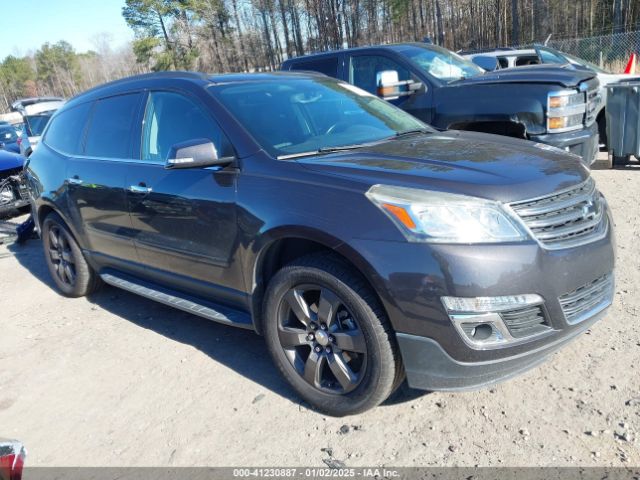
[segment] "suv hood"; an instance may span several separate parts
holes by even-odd
[[[580,83],[592,79],[597,75],[593,72],[565,68],[561,66],[537,65],[532,65],[494,71],[466,79],[457,81],[450,84],[451,86],[493,84],[518,83],[532,83],[557,84],[567,88],[577,87]]]
[[[389,141],[369,147],[327,155],[297,159],[298,163],[317,172],[347,178],[361,183],[364,190],[375,184],[386,184],[468,195],[495,200],[507,203],[546,195],[582,182],[588,178],[589,173],[578,157],[546,145],[501,136],[470,132],[447,131],[449,132],[424,134]]]

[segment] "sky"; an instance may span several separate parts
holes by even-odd
[[[44,42],[54,43],[60,40],[67,40],[79,53],[96,49],[91,38],[100,33],[107,33],[112,37],[111,47],[116,48],[131,40],[133,36],[132,30],[128,27],[121,14],[124,0],[0,0],[0,61],[9,55],[22,56],[41,47]]]

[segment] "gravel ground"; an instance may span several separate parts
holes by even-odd
[[[323,416],[303,406],[273,368],[261,338],[249,332],[218,325],[112,288],[105,288],[89,299],[66,299],[54,291],[45,267],[39,239],[18,247],[8,235],[18,220],[0,223],[0,333],[0,436],[22,439],[29,451],[28,465],[37,466],[247,466],[322,466],[338,459],[348,466],[452,466],[640,466],[640,207],[640,167],[621,170],[596,169],[594,175],[614,210],[618,244],[617,289],[615,303],[606,319],[536,370],[488,390],[457,394],[416,392],[405,387],[383,406],[358,416],[340,419]]]

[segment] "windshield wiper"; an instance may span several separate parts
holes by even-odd
[[[379,143],[378,141],[366,143],[345,145],[341,146],[330,146],[322,147],[316,150],[309,151],[290,154],[281,155],[277,157],[278,160],[282,160],[293,159],[302,157],[318,155],[325,154],[342,151],[352,150],[369,146]]]
[[[371,143],[364,143],[360,144],[355,144],[340,146],[331,146],[323,147],[317,150],[318,153],[329,153],[339,151],[351,150],[371,145]]]
[[[423,128],[424,129],[415,129],[398,132],[396,132],[392,138],[400,138],[419,134],[423,134],[432,133],[431,131]]]

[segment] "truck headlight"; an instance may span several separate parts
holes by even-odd
[[[518,220],[509,214],[500,203],[479,198],[417,189],[383,185],[373,185],[365,195],[392,220],[410,242],[455,243],[493,243],[522,241],[527,239],[528,235]]]
[[[587,110],[586,99],[585,93],[568,90],[555,92],[548,94],[547,111],[547,129],[549,132],[556,133],[576,130],[582,127],[584,120],[584,116]]]

